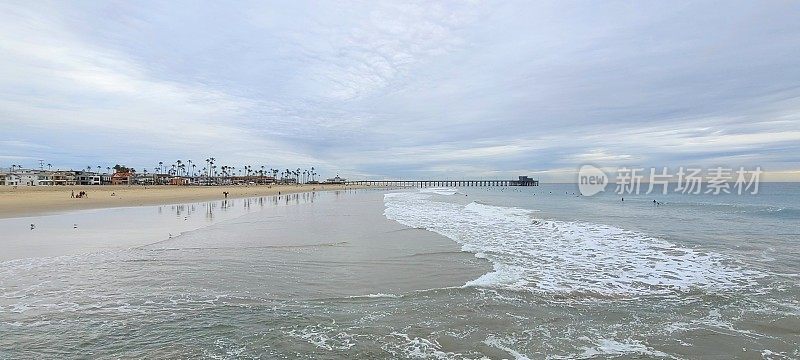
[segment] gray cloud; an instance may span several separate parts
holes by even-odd
[[[800,24],[796,21],[797,4],[778,2],[629,3],[573,4],[558,2],[472,2],[236,3],[175,3],[6,3],[0,6],[0,118],[2,159],[48,158],[48,162],[83,168],[86,161],[113,161],[148,167],[160,160],[215,156],[229,163],[264,164],[277,167],[313,166],[345,175],[383,177],[461,175],[509,176],[526,171],[564,181],[580,164],[662,166],[698,165],[763,166],[768,170],[795,174],[798,167],[800,84]],[[10,142],[41,145],[36,147],[9,146]]]

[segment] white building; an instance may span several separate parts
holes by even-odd
[[[76,181],[78,185],[102,185],[102,178],[101,174],[96,173],[92,172],[79,172],[76,177]]]
[[[340,175],[337,175],[333,178],[331,178],[327,179],[325,183],[330,184],[344,184],[346,181],[347,180],[338,176]]]
[[[37,174],[31,173],[14,173],[10,174],[3,175],[3,185],[10,186],[35,186],[39,185],[39,182]]]
[[[9,185],[7,186],[17,185],[16,180],[17,182],[17,178],[12,174],[0,174],[0,185]]]

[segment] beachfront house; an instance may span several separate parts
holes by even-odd
[[[51,179],[51,183],[48,185],[65,186],[77,185],[77,178],[74,172],[70,171],[57,171],[50,174]]]
[[[190,183],[190,179],[182,177],[172,177],[174,178],[170,179],[170,185],[189,185]]]
[[[132,183],[133,178],[133,174],[130,172],[115,172],[111,177],[111,184],[114,185],[131,185]]]
[[[271,184],[276,182],[274,177],[270,176],[250,175],[245,176],[233,176],[223,179],[226,184],[241,185]]]
[[[134,176],[132,180],[132,183],[138,185],[152,185],[156,184],[155,181],[155,174],[134,173]]]
[[[18,175],[14,174],[4,174],[0,175],[0,184],[8,186],[18,186],[20,180]]]
[[[22,186],[35,186],[39,185],[38,178],[37,174],[30,172],[26,173],[19,173],[11,174],[11,178],[13,183],[9,185]]]
[[[100,174],[100,184],[103,185],[110,185],[112,176],[111,174]]]
[[[46,172],[42,171],[37,174],[37,179],[38,185],[43,186],[49,186],[53,185],[53,179],[52,172]]]
[[[101,175],[93,172],[82,171],[77,173],[77,185],[101,185],[102,183]]]

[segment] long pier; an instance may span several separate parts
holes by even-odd
[[[345,181],[346,185],[390,186],[405,187],[478,187],[503,186],[539,186],[539,181],[528,178],[517,180],[367,180]]]

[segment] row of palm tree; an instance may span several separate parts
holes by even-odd
[[[248,176],[271,177],[277,180],[304,183],[315,182],[319,174],[315,170],[315,166],[308,169],[303,169],[299,168],[293,169],[285,169],[267,168],[263,164],[256,168],[249,164],[239,168],[233,166],[225,165],[217,166],[215,157],[210,157],[204,160],[206,166],[198,169],[198,165],[191,160],[182,161],[180,159],[171,164],[167,164],[163,161],[159,161],[157,166],[153,168],[152,174],[163,175],[193,177],[203,177],[210,178],[219,177],[226,178],[236,176]],[[133,172],[136,170],[118,164],[113,167],[108,166],[105,168],[107,175],[113,172]],[[12,164],[11,169],[13,172],[15,168],[22,169],[22,165]],[[97,173],[103,173],[103,166],[96,165]],[[41,166],[47,166],[48,170],[52,170],[53,165],[49,163]],[[87,164],[86,171],[92,172],[93,167]],[[150,172],[146,169],[142,169],[142,173],[146,175]]]
[[[11,169],[12,173],[15,169],[19,170],[23,170],[23,166],[19,164],[12,164]],[[110,174],[112,169],[116,170],[120,167],[125,167],[120,165],[116,165],[115,167],[106,167],[106,174]],[[53,165],[50,163],[40,165],[42,171],[46,165],[48,171],[52,171]],[[90,164],[84,169],[88,172],[92,172],[93,168]],[[96,168],[98,174],[103,172],[102,166],[98,165]],[[58,168],[56,171],[60,171]]]
[[[272,168],[267,169],[265,165],[261,165],[255,168],[251,165],[245,165],[237,169],[237,167],[228,165],[217,165],[215,157],[210,157],[204,160],[206,166],[198,170],[197,165],[190,160],[185,161],[177,160],[174,163],[167,165],[160,160],[154,170],[156,174],[165,174],[175,176],[198,177],[205,177],[207,178],[220,177],[226,178],[236,176],[247,176],[272,177],[278,180],[284,181],[291,180],[295,182],[302,183],[314,182],[319,174],[315,172],[315,166],[305,170],[298,168],[294,170],[288,169],[283,170]]]

